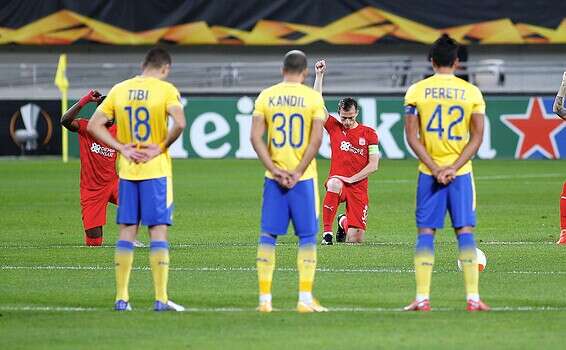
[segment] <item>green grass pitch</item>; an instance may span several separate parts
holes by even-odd
[[[398,312],[414,298],[413,251],[416,162],[383,160],[379,171],[371,177],[369,222],[366,245],[320,246],[315,292],[321,303],[331,309],[330,313],[302,315],[293,311],[297,300],[296,238],[290,234],[279,241],[273,289],[274,307],[280,310],[271,314],[256,314],[257,292],[255,258],[261,200],[262,168],[257,160],[174,160],[175,224],[171,229],[172,254],[169,292],[171,299],[191,309],[184,313],[152,313],[153,293],[147,248],[137,248],[130,287],[133,313],[112,312],[114,291],[113,246],[116,239],[115,209],[111,206],[105,231],[106,248],[84,248],[78,194],[79,164],[76,159],[65,165],[55,160],[4,161],[0,161],[0,349],[144,349],[395,349],[562,348],[566,315],[566,248],[554,245],[559,230],[558,203],[564,175],[563,161],[475,161],[475,175],[478,198],[478,218],[477,239],[488,260],[487,270],[480,275],[481,297],[496,310],[489,313],[466,313],[464,299],[463,278],[456,265],[456,246],[452,231],[439,232],[431,297],[433,312],[427,314]],[[328,170],[328,161],[319,161],[320,184]],[[139,237],[147,243],[145,227]]]

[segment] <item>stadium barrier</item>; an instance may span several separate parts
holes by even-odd
[[[553,159],[566,158],[566,124],[552,113],[553,97],[523,96],[487,96],[486,124],[483,143],[477,155],[482,159]],[[182,136],[169,150],[174,158],[256,158],[249,139],[253,101],[252,96],[208,97],[184,96],[182,100],[185,106],[188,124]],[[34,101],[12,100],[3,102],[0,107],[0,155],[38,154],[61,154],[60,126],[58,127],[60,100],[40,100]],[[384,158],[401,159],[413,156],[405,140],[403,130],[403,100],[401,96],[393,97],[357,96],[361,108],[360,121],[376,129],[380,138],[380,149]],[[70,156],[78,157],[78,141],[74,134],[69,135]],[[329,141],[326,134],[320,152],[320,157],[327,159],[330,155]],[[326,105],[331,113],[335,113],[338,97],[326,97]],[[90,104],[79,115],[86,117],[91,116],[95,106]]]

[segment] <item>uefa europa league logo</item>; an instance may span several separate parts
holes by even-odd
[[[50,141],[53,132],[52,121],[48,114],[35,104],[30,103],[23,106],[17,111],[13,115],[10,122],[10,134],[13,141],[24,151],[32,151],[37,150],[40,137],[37,126],[41,116],[41,121],[45,123],[44,134],[41,138],[41,144],[44,145]],[[24,128],[16,129],[18,118],[22,120]]]

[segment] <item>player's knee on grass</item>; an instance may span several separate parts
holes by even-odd
[[[355,228],[349,228],[347,234],[346,242],[349,243],[362,243],[364,239],[365,232],[366,231],[361,229]]]
[[[101,226],[96,227],[85,230],[85,232],[86,236],[90,238],[97,238],[102,237],[103,232]]]
[[[88,246],[101,246],[103,243],[103,239],[102,235],[103,235],[102,227],[98,226],[90,229],[85,230],[85,244]]]
[[[336,178],[329,178],[326,185],[328,191],[336,193],[340,193],[342,190],[343,186],[343,182],[340,180]]]

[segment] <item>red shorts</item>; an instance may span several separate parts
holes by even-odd
[[[346,215],[348,222],[348,226],[364,230],[366,229],[367,221],[369,199],[367,189],[366,187],[355,184],[348,184],[344,183],[340,195],[340,203],[345,202],[346,204]],[[325,183],[325,189],[326,185],[327,179]]]
[[[84,188],[80,188],[80,199],[82,215],[83,226],[85,230],[100,226],[104,226],[106,223],[106,211],[108,202],[115,204],[118,204],[118,181],[115,182],[98,190],[91,190]]]

